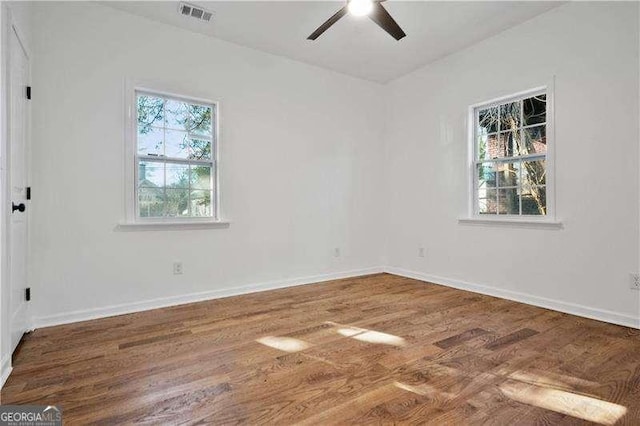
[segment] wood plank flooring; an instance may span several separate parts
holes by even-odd
[[[441,424],[640,424],[640,331],[386,274],[380,274],[228,298],[36,330],[27,336],[15,358],[14,369],[1,393],[2,404],[61,404],[65,424],[128,424],[142,422],[160,424],[377,424],[382,423]]]

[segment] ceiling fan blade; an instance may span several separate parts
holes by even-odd
[[[347,13],[347,6],[345,6],[342,8],[332,16],[310,35],[306,38],[309,40],[315,40],[323,33],[334,24]]]
[[[406,36],[405,32],[401,28],[386,10],[380,2],[374,2],[373,9],[369,16],[372,21],[373,21],[393,37],[397,40],[399,40]]]

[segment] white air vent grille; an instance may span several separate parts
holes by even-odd
[[[204,21],[208,22],[211,20],[213,13],[209,11],[207,11],[200,7],[191,4],[185,3],[179,3],[179,13],[184,16],[188,16]]]

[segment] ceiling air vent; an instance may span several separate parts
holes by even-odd
[[[188,16],[204,21],[209,22],[212,17],[212,12],[207,11],[200,7],[191,4],[183,3],[179,3],[179,13],[184,16]]]

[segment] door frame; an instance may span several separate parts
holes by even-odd
[[[9,137],[10,139],[9,116],[11,99],[8,97],[10,84],[10,53],[10,47],[9,42],[14,33],[23,49],[28,62],[27,71],[27,81],[31,80],[31,63],[32,55],[21,28],[15,18],[9,5],[2,1],[0,5],[0,388],[3,386],[12,369],[11,361],[13,349],[11,342],[11,324],[10,289],[11,291],[9,254],[10,244],[10,237],[9,233],[11,214],[8,207],[11,202],[11,194],[9,184],[10,156]],[[30,169],[31,145],[31,111],[27,103],[25,122],[25,133],[26,179],[29,183],[31,179]],[[30,329],[32,329],[32,320],[29,305],[27,305],[26,317]],[[29,232],[27,227],[26,249],[29,254]],[[28,207],[26,221],[30,221],[30,211]],[[29,274],[27,266],[26,276],[28,281]]]

